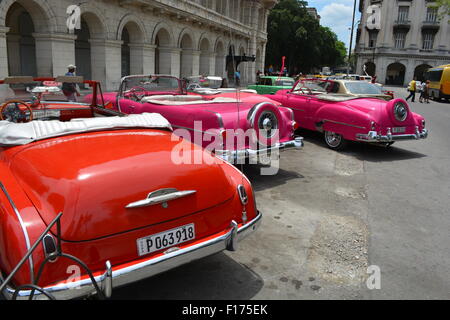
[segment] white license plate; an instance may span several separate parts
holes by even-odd
[[[189,224],[160,233],[146,237],[138,239],[137,244],[139,256],[141,256],[157,251],[167,248],[195,239],[195,228],[194,224]]]
[[[392,130],[393,133],[405,133],[406,131],[406,127],[394,127]]]

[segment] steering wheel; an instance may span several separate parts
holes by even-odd
[[[196,83],[194,83],[190,84],[187,88],[189,90],[193,90],[202,88],[200,84]]]
[[[298,89],[293,90],[295,91],[293,92],[300,91],[304,94],[311,95],[313,95],[313,93],[311,89],[307,87],[302,87]],[[305,94],[305,90],[307,91]]]
[[[31,106],[25,102],[20,100],[10,100],[0,105],[0,120],[5,120],[16,123],[24,122],[29,122],[33,120],[33,112]]]
[[[139,86],[134,86],[136,87],[133,87],[125,93],[129,94],[128,93],[132,95],[137,101],[140,101],[145,97],[147,89],[143,87]],[[143,91],[143,93],[141,94],[137,94],[138,91]]]

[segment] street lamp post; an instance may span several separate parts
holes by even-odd
[[[352,22],[351,33],[349,51],[348,58],[347,71],[347,75],[349,75],[350,71],[350,61],[352,48],[353,42],[354,27],[355,21],[356,10],[357,0],[354,0],[354,4]]]

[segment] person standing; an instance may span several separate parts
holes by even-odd
[[[239,71],[237,70],[236,69],[235,75],[236,87],[240,87],[240,80],[241,76]]]
[[[414,76],[414,79],[410,82],[408,86],[408,90],[410,93],[406,100],[407,102],[411,97],[411,101],[414,102],[415,102],[416,88],[416,79]]]
[[[63,93],[66,97],[69,102],[77,102],[77,96],[80,96],[76,83],[72,83],[64,82],[62,85],[62,89]],[[76,66],[72,65],[67,66],[68,70],[68,72],[64,75],[70,77],[70,76],[74,77],[75,76]]]
[[[424,89],[423,87],[424,93],[424,99],[426,103],[430,103],[429,100],[429,94],[430,84],[430,80],[429,81],[428,79],[424,85]]]

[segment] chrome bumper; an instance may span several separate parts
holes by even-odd
[[[300,149],[304,146],[303,137],[296,137],[295,139],[287,142],[278,143],[273,146],[256,150],[252,149],[238,150],[229,151],[231,150],[215,150],[215,154],[220,158],[233,164],[240,164],[245,163],[245,160],[248,159],[253,163],[260,163],[259,158],[261,156],[269,156],[278,152],[283,151],[287,149]]]
[[[417,127],[415,134],[404,134],[392,135],[390,129],[388,129],[387,135],[380,135],[375,131],[371,131],[367,134],[356,134],[356,140],[366,142],[385,143],[404,140],[413,140],[426,139],[428,136],[428,130],[424,128],[421,132]]]
[[[170,251],[164,255],[149,259],[139,263],[114,266],[112,268],[107,262],[107,269],[105,273],[101,275],[95,276],[95,279],[107,296],[110,296],[113,288],[129,284],[158,274],[191,262],[225,250],[236,251],[239,242],[255,231],[260,226],[262,215],[259,211],[257,217],[244,225],[239,226],[233,222],[230,228],[226,233],[203,242],[175,251]],[[51,293],[57,300],[63,300],[77,298],[87,296],[95,293],[95,289],[89,278],[77,281],[64,283],[44,288],[46,292]],[[18,300],[26,300],[30,295],[31,291],[21,291],[18,296]],[[14,289],[7,287],[4,291],[4,295],[7,299],[11,299],[14,293]],[[36,291],[33,298],[37,299],[48,299],[42,294]],[[3,280],[0,275],[0,284]]]

